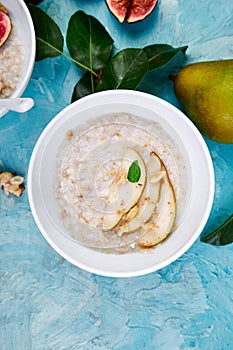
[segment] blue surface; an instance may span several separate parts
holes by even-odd
[[[233,317],[233,245],[215,247],[197,241],[180,259],[160,271],[136,278],[118,279],[97,276],[81,270],[61,258],[48,244],[37,229],[30,211],[26,190],[21,198],[7,197],[1,192],[0,197],[0,350],[39,349],[43,350],[104,349],[124,350],[145,349],[174,350],[183,349],[218,350],[233,349],[232,321]],[[212,1],[170,0],[160,0],[152,14],[143,22],[131,25],[118,23],[108,10],[104,0],[45,0],[40,6],[49,13],[65,32],[69,18],[78,8],[93,15],[103,23],[113,38],[116,51],[126,47],[139,47],[155,43],[165,43],[175,46],[189,45],[185,59],[179,56],[163,69],[149,74],[138,89],[161,97],[180,108],[173,91],[172,82],[167,79],[169,73],[175,74],[184,64],[205,60],[233,58],[233,0]],[[37,62],[31,80],[24,94],[35,99],[36,105],[30,112],[21,115],[11,112],[0,120],[0,169],[13,170],[26,177],[30,156],[37,139],[45,126],[59,111],[70,103],[73,87],[81,75],[80,71],[63,57]],[[206,140],[213,160],[216,177],[216,192],[212,211],[203,234],[220,225],[232,212],[233,202],[233,145],[222,145]]]

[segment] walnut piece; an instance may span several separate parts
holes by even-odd
[[[4,171],[0,173],[0,184],[5,194],[8,196],[11,194],[16,195],[14,196],[20,197],[22,194],[25,188],[24,184],[23,186],[24,178],[20,176],[19,177],[16,173],[12,173]]]
[[[72,130],[68,130],[66,134],[66,136],[67,140],[71,140],[73,137],[73,131]]]

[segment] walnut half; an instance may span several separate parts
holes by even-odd
[[[24,184],[23,186],[24,178],[20,176],[15,173],[11,173],[5,171],[0,173],[0,184],[5,194],[8,196],[11,194],[16,195],[14,196],[20,197],[22,194],[25,188]]]

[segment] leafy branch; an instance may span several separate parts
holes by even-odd
[[[140,48],[130,48],[124,49],[113,55],[113,40],[102,24],[94,17],[86,14],[82,11],[77,11],[70,17],[66,35],[66,43],[70,56],[64,52],[64,39],[60,29],[53,19],[37,6],[30,4],[28,5],[34,25],[36,37],[36,59],[37,61],[62,55],[66,58],[74,63],[85,72],[83,76],[75,85],[72,97],[72,102],[82,97],[95,92],[110,89],[136,89],[146,74],[149,72],[160,68],[167,64],[179,52],[186,52],[187,46],[175,48],[166,44],[156,44]]]

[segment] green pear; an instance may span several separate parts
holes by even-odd
[[[226,60],[209,61],[190,64],[182,68],[178,73],[176,77],[172,77],[174,81],[174,91],[181,105],[187,114],[201,132],[210,139],[222,143],[233,143],[233,59]]]

